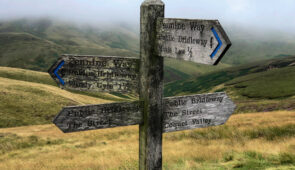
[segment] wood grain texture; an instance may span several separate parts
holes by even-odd
[[[164,104],[163,121],[162,126],[163,128],[162,133],[192,129],[197,128],[201,128],[220,125],[225,123],[234,111],[235,105],[226,93],[221,92],[219,93],[199,94],[195,95],[174,97],[164,98]],[[65,107],[56,117],[53,122],[64,132],[73,132],[97,129],[109,128],[114,127],[141,124],[143,123],[143,112],[144,106],[143,102],[136,101],[138,102],[131,102],[117,103],[94,105],[79,106]]]
[[[231,45],[230,41],[218,20],[200,20],[180,19],[166,18],[164,19],[158,20],[157,27],[158,32],[157,35],[157,53],[162,56],[166,57],[175,58],[183,60],[190,61],[203,64],[215,65],[219,62]],[[219,43],[212,29],[213,27],[220,38],[222,44],[218,50],[216,48],[219,44]],[[217,52],[214,55],[215,48]]]
[[[109,92],[134,93],[138,94],[139,74],[139,59],[137,58],[126,57],[104,56],[92,56],[70,55],[64,55],[49,69],[49,73],[61,88],[73,90],[86,91]],[[64,82],[64,85],[54,72],[59,66],[61,66],[57,73]],[[63,66],[61,64],[64,62]]]
[[[156,55],[156,23],[158,18],[164,17],[164,3],[159,0],[147,0],[142,3],[141,7],[140,20],[140,60],[141,58],[140,67],[140,100],[144,102],[143,117],[143,122],[140,126],[139,131],[139,169],[144,170],[149,170],[162,169],[162,118],[163,108],[162,104],[163,96],[163,57]]]
[[[225,123],[233,112],[236,106],[229,97],[225,93],[221,92],[221,93],[202,94],[187,96],[181,96],[177,97],[165,98],[163,127],[163,133],[167,132],[171,132],[192,129],[197,128],[201,128],[220,125]]]
[[[142,123],[142,103],[138,102],[126,102],[122,103],[116,103],[95,105],[77,106],[67,107],[63,108],[59,114],[55,118],[53,121],[54,124],[65,133],[82,131],[98,129],[109,128],[115,127],[122,126],[134,125]]]

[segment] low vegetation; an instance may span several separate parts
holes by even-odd
[[[202,75],[194,79],[182,80],[169,83],[165,86],[164,92],[165,96],[170,96],[211,92],[226,91],[238,106],[236,113],[255,112],[278,110],[291,110],[295,109],[295,88],[294,84],[295,80],[295,57],[288,57],[286,58],[262,61],[260,62],[222,69],[218,71],[213,72]]]
[[[138,94],[100,93],[61,90],[47,73],[29,70],[46,71],[57,59],[63,53],[131,56],[138,57],[138,37],[136,32],[128,28],[119,26],[114,29],[104,30],[88,27],[79,27],[47,19],[33,20],[24,19],[15,21],[0,23],[0,65],[9,67],[0,67],[0,169],[89,169],[138,169],[138,126],[133,126],[68,134],[64,134],[51,124],[53,117],[65,106],[92,104],[96,104],[137,99]],[[165,59],[165,96],[225,91],[234,101],[237,105],[236,113],[245,113],[233,115],[225,125],[215,127],[177,132],[164,134],[163,143],[163,168],[171,170],[190,169],[295,169],[295,111],[295,74],[295,58],[288,55],[278,55],[283,51],[289,54],[294,54],[294,42],[283,43],[279,42],[266,43],[258,41],[252,41],[250,37],[247,41],[241,40],[234,40],[236,45],[228,52],[223,61],[229,64],[221,64],[216,67],[203,65],[172,59]],[[256,62],[233,67],[229,66],[250,61]],[[256,61],[263,58],[270,60]],[[265,56],[265,50],[270,53]],[[24,68],[20,69],[10,67]]]
[[[232,115],[226,125],[208,128],[183,131],[164,134],[163,143],[163,168],[171,170],[185,169],[251,169],[255,170],[268,169],[291,169],[295,167],[295,112],[280,111],[282,112],[270,112]],[[125,127],[64,134],[52,125],[39,125],[25,127],[0,129],[0,169],[28,169],[32,170],[37,169],[89,169],[138,169],[138,126],[133,126]]]
[[[14,80],[0,77],[0,128],[9,127],[22,126],[27,125],[42,124],[51,123],[55,115],[60,111],[62,107],[66,106],[77,105],[94,104],[110,102],[112,101],[73,93],[62,90],[57,87],[37,83],[33,83],[24,81]]]

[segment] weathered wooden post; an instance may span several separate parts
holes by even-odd
[[[160,0],[146,0],[141,4],[140,21],[140,81],[139,86],[140,96],[140,100],[144,101],[143,122],[139,127],[139,170],[147,170],[162,169],[162,125],[163,117],[162,118],[163,109],[163,57],[156,54],[157,32],[157,18],[164,18],[164,3]]]

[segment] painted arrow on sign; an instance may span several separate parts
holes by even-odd
[[[60,87],[71,90],[90,91],[105,92],[138,93],[139,73],[139,58],[123,57],[101,56],[90,56],[68,55],[63,55],[48,71],[51,76],[56,82]]]
[[[225,123],[234,111],[235,105],[225,93],[214,93],[210,94],[206,94],[187,96],[171,97],[164,99],[163,129],[163,133],[197,128],[201,128],[220,125]],[[143,120],[142,115],[143,104],[139,102],[125,102],[123,103],[117,103],[94,105],[65,107],[56,117],[53,122],[58,127],[65,133],[89,130],[108,128],[122,126],[141,124]]]
[[[198,20],[178,19],[174,19],[166,18],[164,19],[159,19],[157,25],[157,41],[158,39],[157,51],[158,55],[166,57],[175,58],[198,63],[205,64],[213,65],[217,65],[231,45],[231,43],[228,37],[220,24],[218,20]]]

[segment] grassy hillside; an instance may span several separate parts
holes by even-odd
[[[51,123],[52,120],[64,106],[92,104],[106,103],[116,101],[122,101],[127,100],[110,94],[104,93],[92,93],[71,91],[73,92],[62,90],[58,87],[56,85],[47,73],[33,71],[21,69],[5,67],[0,67],[0,128],[30,125]]]
[[[5,78],[16,80],[24,81],[28,82],[44,84],[54,86],[56,86],[56,84],[49,74],[44,72],[40,72],[23,69],[7,67],[0,67],[0,77]]]
[[[83,54],[102,55],[125,56],[139,56],[139,37],[138,28],[131,28],[127,26],[116,24],[112,26],[107,26],[103,25],[99,27],[87,26],[88,25],[81,26],[66,22],[53,20],[46,18],[41,19],[23,19],[11,21],[0,22],[0,66],[16,67],[41,71],[46,71],[61,54]],[[233,45],[222,60],[223,64],[217,67],[223,68],[229,65],[236,65],[261,60],[293,55],[295,54],[295,43],[293,35],[275,33],[264,31],[263,34],[257,31],[234,27],[226,28]],[[168,59],[165,62],[165,82],[188,79],[216,69],[216,67],[198,65],[186,62],[175,61]]]
[[[222,60],[222,62],[233,65],[245,64],[246,63],[269,59],[295,55],[295,34],[290,32],[271,31],[267,29],[260,29],[249,27],[245,27],[230,25],[228,25],[225,29],[229,37],[232,42],[232,46],[226,54]]]
[[[42,84],[15,80],[0,77],[0,128],[7,127],[11,127],[27,125],[42,124],[52,123],[51,122],[56,114],[60,111],[62,107],[74,105],[95,104],[110,102],[112,101],[87,96],[83,95],[75,94],[62,90],[56,87]]]
[[[174,81],[180,80],[184,80],[194,78],[206,73],[208,73],[219,70],[225,68],[230,67],[230,65],[221,63],[219,65],[215,66],[200,64],[180,60],[176,59],[166,58],[164,60],[164,79],[165,83],[168,83]]]
[[[137,32],[130,29],[119,25],[108,28],[97,28],[86,26],[79,26],[68,23],[63,23],[59,21],[55,21],[48,19],[31,20],[26,19],[0,23],[0,66],[4,66],[21,68],[41,71],[45,71],[63,54],[81,54],[102,55],[125,56],[139,56],[139,41]],[[180,62],[179,60],[167,59],[165,62],[165,82],[169,82],[177,80],[182,80],[197,76],[202,73],[211,71],[228,66],[225,64],[215,67],[200,65],[188,62]]]
[[[23,68],[37,70],[46,71],[61,54],[82,54],[105,55],[138,56],[138,39],[135,33],[121,27],[112,28],[104,30],[97,28],[87,27],[89,26],[82,27],[76,26],[72,24],[55,21],[48,19],[31,20],[29,19],[24,19],[13,21],[0,23],[0,62],[1,66],[5,66]]]
[[[168,83],[164,88],[165,96],[171,96],[187,94],[200,93],[211,91],[211,92],[224,91],[230,94],[236,103],[244,103],[249,104],[249,106],[237,109],[242,112],[247,111],[260,111],[267,110],[290,109],[295,109],[295,88],[294,84],[295,80],[295,57],[288,57],[290,58],[276,59],[258,62],[235,67],[231,67],[214,72],[202,75],[197,78],[188,80],[184,80]],[[254,105],[251,104],[257,103]]]
[[[294,169],[295,165],[295,121],[294,112],[288,112],[275,112],[257,113],[233,115],[225,125],[216,127],[192,130],[164,134],[163,139],[163,169],[171,170],[212,169],[249,169],[253,170],[270,169],[280,169],[285,170]],[[43,125],[41,126],[29,126],[25,127],[0,129],[0,169],[6,169],[15,170],[20,168],[25,170],[54,169],[69,169],[73,170],[100,169],[104,170],[119,169],[123,169],[134,170],[138,169],[138,126],[133,126],[118,128],[90,131],[77,133],[65,134],[53,125]]]
[[[294,84],[295,72],[295,56],[290,58],[278,59],[249,64],[237,67],[228,67],[225,65],[210,70],[204,67],[199,67],[195,64],[187,62],[183,65],[177,64],[177,60],[167,60],[169,64],[179,69],[183,70],[183,72],[178,72],[174,70],[170,76],[176,77],[174,73],[179,73],[179,81],[169,83],[165,86],[164,91],[166,96],[171,96],[187,94],[192,94],[208,92],[226,91],[237,105],[236,113],[279,110],[291,110],[295,109],[295,88]],[[123,96],[119,94],[93,93],[72,91],[70,92],[59,89],[47,73],[45,73],[21,69],[5,67],[0,67],[0,77],[1,81],[0,92],[0,110],[1,115],[0,122],[0,127],[7,127],[27,125],[50,123],[52,119],[60,110],[63,106],[72,105],[109,102],[136,99],[136,96]],[[193,75],[192,69],[198,72],[212,72],[202,75]],[[190,78],[194,76],[198,78],[186,80],[184,78]],[[82,99],[87,97],[87,100]]]

